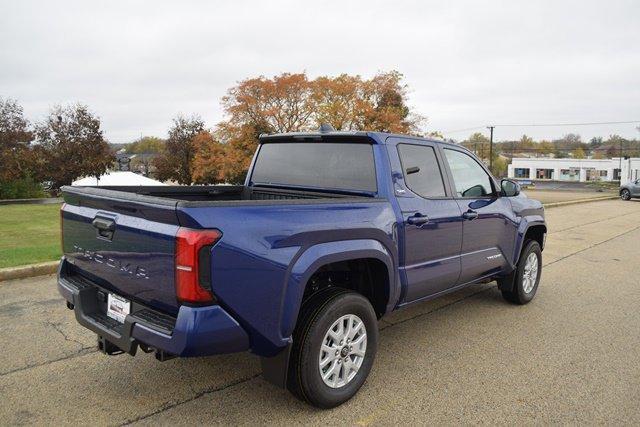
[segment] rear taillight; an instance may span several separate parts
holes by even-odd
[[[180,227],[176,235],[175,252],[175,266],[176,294],[179,301],[190,303],[210,303],[214,301],[211,282],[210,248],[221,238],[221,233],[216,230],[199,230]]]

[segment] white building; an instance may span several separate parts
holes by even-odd
[[[508,167],[508,177],[520,179],[566,181],[586,182],[591,181],[616,181],[620,180],[622,184],[640,178],[640,158],[634,158],[622,159],[618,158],[606,159],[567,159],[545,158],[513,158],[511,163]]]
[[[124,171],[116,171],[112,172],[107,172],[98,179],[95,177],[85,177],[73,182],[71,186],[162,186],[166,184],[143,176],[132,172]]]

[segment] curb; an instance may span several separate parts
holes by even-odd
[[[580,199],[567,201],[544,204],[543,205],[545,209],[549,208],[566,206],[570,205],[586,203],[593,202],[609,200],[618,199],[620,196],[605,196],[601,197],[584,199]]]
[[[17,279],[21,279],[38,276],[56,273],[60,261],[52,261],[41,263],[14,267],[4,268],[0,269],[0,282]]]
[[[24,204],[60,204],[65,200],[62,198],[40,198],[36,199],[6,199],[0,200],[0,205]]]

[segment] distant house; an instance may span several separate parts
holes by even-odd
[[[126,153],[124,149],[122,149],[115,153],[116,159],[116,166],[118,171],[130,171],[130,166],[131,160],[137,155],[131,154]]]

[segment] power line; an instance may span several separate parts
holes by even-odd
[[[544,123],[522,124],[500,124],[494,126],[499,127],[532,127],[555,126],[582,126],[597,125],[620,124],[631,124],[640,123],[640,120],[636,120],[632,121],[621,121],[599,122],[594,122],[572,123]]]
[[[579,148],[585,151],[621,151],[621,148],[615,148],[612,146],[603,149],[601,148],[581,147],[571,148],[553,148],[555,147],[547,148],[520,148],[514,147],[512,151],[512,147],[505,147],[501,145],[508,143],[493,143],[499,145],[503,152],[507,151],[530,152],[541,152],[545,151],[560,152],[570,152],[574,151]],[[626,151],[631,151],[635,150],[635,148],[627,148]]]
[[[450,131],[443,131],[443,134],[448,134],[462,132],[474,130],[483,129],[486,127],[484,126],[478,126],[474,127],[468,128],[454,130]]]
[[[623,124],[633,124],[640,123],[640,120],[632,120],[630,121],[619,121],[597,122],[564,123],[541,123],[519,124],[500,124],[492,125],[492,127],[542,127],[565,126],[581,126],[600,125]],[[488,126],[476,126],[472,127],[452,130],[450,131],[442,131],[443,135],[469,131],[483,129]]]

